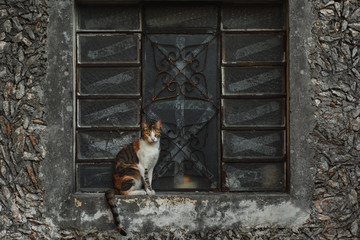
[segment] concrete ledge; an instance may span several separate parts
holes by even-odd
[[[117,196],[117,202],[121,220],[123,225],[128,232],[135,232],[150,233],[154,231],[172,231],[180,229],[186,232],[194,232],[200,229],[204,230],[221,229],[230,229],[236,227],[264,227],[299,228],[309,217],[309,209],[301,206],[298,201],[293,201],[289,194],[272,194],[256,193],[250,194],[228,193],[202,193],[176,194],[160,193],[154,196]],[[62,222],[61,225],[68,226],[96,227],[102,229],[114,229],[113,219],[110,210],[107,206],[104,194],[74,194],[67,201],[68,210],[63,212],[64,216],[73,215],[72,221]],[[58,220],[62,219],[61,215]]]

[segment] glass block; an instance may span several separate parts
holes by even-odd
[[[97,5],[78,5],[78,29],[85,30],[140,30],[140,7],[136,6],[129,6],[105,5],[100,7]]]
[[[229,191],[285,191],[285,168],[284,163],[260,164],[248,164],[232,163],[228,163],[223,165],[223,171],[225,174],[225,187],[229,189]]]
[[[78,190],[83,191],[90,191],[88,192],[105,190],[113,187],[112,182],[112,163],[106,164],[95,163],[93,164],[77,164],[77,182]]]
[[[139,63],[140,35],[136,34],[132,35],[106,34],[99,34],[95,35],[78,35],[78,63]]]
[[[111,131],[109,132],[101,131],[81,132],[83,131],[77,133],[78,155],[78,159],[114,159],[119,151],[125,146],[137,140],[140,136],[140,132],[136,131],[128,131],[124,132],[118,131]]]
[[[99,126],[109,127],[134,126],[139,126],[139,120],[140,102],[137,100],[79,100],[79,126],[82,127],[101,127]]]
[[[78,68],[79,80],[79,92],[81,95],[86,94],[113,95],[140,95],[140,68]]]
[[[230,63],[237,62],[280,62],[284,61],[285,54],[284,41],[284,36],[281,34],[273,34],[255,33],[253,34],[227,34],[223,35],[223,52],[224,56],[223,61],[225,63],[232,62]]]
[[[222,93],[225,95],[250,94],[269,94],[284,93],[285,91],[283,84],[284,72],[283,68],[278,67],[264,68],[260,67],[256,68],[249,68],[245,67],[241,68],[235,67],[223,67],[223,86]]]
[[[227,99],[222,101],[224,117],[223,118],[223,122],[225,126],[284,126],[284,121],[285,117],[284,112],[284,99],[263,99],[259,100],[239,99]]]
[[[176,31],[180,30],[189,29],[210,29],[216,30],[217,26],[217,6],[190,6],[192,7],[184,6],[158,6],[156,7],[149,7],[145,8],[145,25],[147,29],[172,29]]]
[[[223,131],[222,141],[223,143],[223,157],[231,159],[254,158],[267,158],[265,157],[279,158],[283,157],[285,152],[284,149],[285,131]]]
[[[231,6],[224,6],[222,9],[222,24],[223,29],[253,30],[278,29],[284,29],[284,14],[283,5],[278,5],[253,5]]]

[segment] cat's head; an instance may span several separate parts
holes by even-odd
[[[151,144],[156,143],[160,140],[161,132],[161,128],[162,124],[161,123],[161,119],[154,124],[150,126],[148,124],[144,122],[141,124],[142,132],[142,136],[144,140]]]

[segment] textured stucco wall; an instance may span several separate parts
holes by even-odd
[[[355,239],[359,236],[359,213],[358,202],[360,170],[360,140],[359,136],[360,122],[359,87],[360,73],[358,48],[360,44],[360,2],[355,0],[338,1],[318,0],[290,0],[290,35],[291,133],[291,194],[196,194],[134,198],[126,197],[118,199],[124,223],[133,239],[148,238],[163,239],[169,238],[188,239]],[[73,195],[73,166],[73,64],[73,1],[0,0],[0,170],[0,239],[69,239],[76,238],[111,239],[120,237],[114,230],[110,214],[102,195]]]

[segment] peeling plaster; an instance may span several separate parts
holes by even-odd
[[[74,199],[74,200],[76,207],[81,207],[82,206],[82,202],[75,198]]]
[[[154,228],[166,229],[170,231],[177,229],[183,229],[190,232],[199,229],[219,227],[219,222],[221,222],[221,228],[226,229],[236,226],[249,227],[267,227],[272,226],[297,228],[309,218],[310,214],[289,201],[284,201],[274,204],[268,204],[264,207],[260,207],[256,200],[228,201],[221,201],[214,199],[210,205],[210,200],[195,199],[184,197],[179,197],[161,198],[123,199],[118,199],[118,204],[121,220],[128,230],[137,232],[142,230],[150,221]]]
[[[98,210],[94,215],[90,215],[84,212],[81,213],[81,221],[82,223],[87,222],[94,222],[102,217],[106,217],[107,218],[108,216],[107,212],[104,212],[100,210]]]

